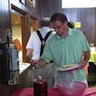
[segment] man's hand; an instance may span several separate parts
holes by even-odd
[[[77,68],[80,69],[81,69],[85,67],[87,63],[88,62],[83,61],[79,64],[81,65]]]
[[[43,66],[47,63],[43,58],[38,59],[40,60],[34,60],[33,63],[37,65],[42,67]]]

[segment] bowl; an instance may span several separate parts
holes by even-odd
[[[74,86],[70,87],[72,88],[69,87],[69,88],[62,85],[62,83],[58,83],[57,86],[57,88],[61,96],[82,96],[83,93],[86,88],[87,87],[85,83],[74,81]]]

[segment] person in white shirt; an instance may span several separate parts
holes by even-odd
[[[26,48],[27,49],[26,54],[27,57],[31,58],[32,61],[37,60],[39,60],[40,56],[40,54],[41,42],[39,37],[37,33],[37,31],[34,32],[33,31],[28,41]],[[46,66],[42,67],[36,66],[35,72],[32,74],[34,74],[34,78],[36,78],[40,75],[47,80],[48,84],[48,87],[53,87],[54,85],[54,74],[55,70],[54,72],[54,67],[53,63],[49,63],[51,64],[47,64]],[[46,17],[45,17],[41,19],[40,22],[40,27],[42,28],[38,29],[40,32],[43,38],[45,37],[48,32],[52,31],[51,28],[50,18]],[[51,33],[47,40],[46,39],[46,44],[47,42],[54,34],[54,32],[51,32]]]

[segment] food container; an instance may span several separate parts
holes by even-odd
[[[58,83],[57,86],[57,88],[61,96],[82,96],[83,93],[86,88],[87,87],[85,83],[74,81],[74,86],[73,87],[69,87],[69,88],[65,86],[64,87],[62,83]]]
[[[56,83],[58,84],[59,82],[59,85],[61,81],[62,86],[67,86],[65,87],[69,88],[73,87],[74,83],[74,77],[73,73],[71,73],[68,71],[59,71],[57,74]]]

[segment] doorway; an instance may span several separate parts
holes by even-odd
[[[16,38],[18,40],[20,45],[22,46],[22,50],[18,52],[19,54],[19,62],[27,62],[26,59],[26,53],[25,48],[27,40],[28,39],[25,39],[28,38],[29,34],[28,29],[28,14],[24,11],[23,11],[15,6],[13,5],[11,5],[11,19],[12,33],[12,40],[14,41]],[[24,37],[26,36],[26,38]]]
[[[12,31],[12,37],[13,35],[12,39],[13,41],[17,39],[18,39],[22,47],[22,31],[21,26],[22,22],[21,24],[21,18],[23,15],[19,13],[12,9],[11,13],[11,17]],[[22,62],[23,61],[22,54],[22,50],[18,52],[19,54],[19,62]]]
[[[26,46],[30,35],[32,30],[34,31],[35,30],[38,28],[37,18],[29,16],[31,15],[29,14],[25,11],[24,11],[13,5],[12,4],[11,11],[11,19],[12,23],[11,21],[12,27],[13,40],[16,39],[18,39],[19,40],[21,45],[22,45],[22,51],[19,52],[19,58],[20,62],[26,63],[29,62],[29,58],[26,57]]]

